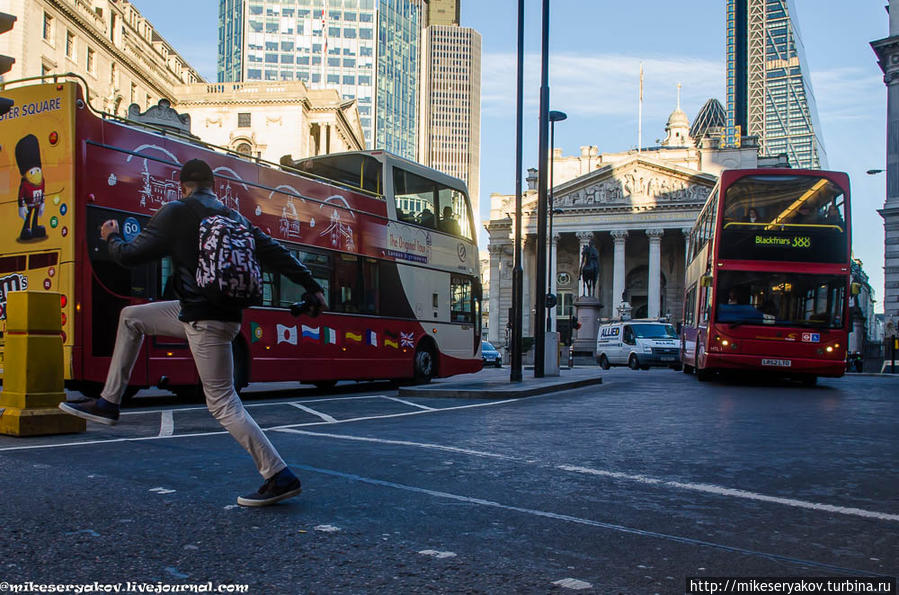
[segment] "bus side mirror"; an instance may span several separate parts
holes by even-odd
[[[703,287],[708,288],[712,286],[713,282],[713,276],[709,274],[701,276],[700,285]]]
[[[861,290],[861,285],[858,283],[851,283],[851,295],[856,296],[860,294]]]

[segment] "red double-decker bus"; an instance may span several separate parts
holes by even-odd
[[[340,380],[407,379],[418,381],[481,370],[480,288],[474,219],[464,182],[381,151],[365,151],[270,163],[206,145],[186,135],[93,112],[83,98],[82,86],[72,82],[0,84],[15,106],[0,122],[0,358],[7,291],[26,289],[61,291],[67,384],[89,394],[97,392],[104,382],[112,352],[119,313],[126,305],[170,298],[165,287],[172,267],[168,260],[128,270],[113,263],[97,231],[106,219],[117,219],[126,239],[136,236],[161,206],[180,197],[178,173],[183,162],[200,157],[212,166],[219,198],[290,249],[307,266],[324,289],[330,308],[318,318],[292,317],[288,307],[302,298],[303,289],[281,275],[264,270],[264,304],[245,311],[241,332],[233,344],[236,384],[292,380],[328,387]],[[199,379],[186,342],[165,337],[148,338],[132,374],[129,395],[144,387],[158,386],[192,394]],[[39,191],[44,201],[31,210],[19,208],[18,196],[27,181],[31,193]]]
[[[819,376],[838,377],[844,374],[849,327],[850,255],[851,241],[849,179],[843,172],[781,169],[725,170],[702,210],[690,234],[681,341],[681,358],[684,371],[704,380],[718,370],[753,370],[793,377],[813,385]]]

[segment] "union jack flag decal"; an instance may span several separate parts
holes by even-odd
[[[413,333],[400,332],[400,342],[402,347],[407,347],[411,348],[414,347],[414,337]]]

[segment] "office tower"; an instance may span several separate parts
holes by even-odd
[[[430,0],[429,5],[429,11],[428,25],[460,25],[460,0]]]
[[[726,139],[729,146],[737,146],[742,135],[758,136],[761,156],[786,154],[791,166],[811,168],[826,167],[826,160],[809,73],[804,57],[804,50],[797,27],[793,0],[727,0],[727,116]]]
[[[423,77],[426,90],[424,94],[420,150],[421,160],[424,164],[465,181],[468,186],[475,219],[479,220],[480,103],[481,97],[481,35],[470,27],[434,25],[427,28],[425,35],[425,73]]]
[[[378,19],[375,0],[220,0],[218,82],[256,81],[282,81],[303,80],[311,89],[334,88],[346,99],[356,98],[367,145],[371,147],[375,138],[375,96],[377,27]]]
[[[384,149],[411,160],[417,160],[418,116],[421,68],[421,34],[423,26],[423,0],[379,0],[377,19],[378,25],[375,147]]]

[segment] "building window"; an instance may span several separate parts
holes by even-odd
[[[53,17],[44,11],[43,16],[43,39],[53,44]]]
[[[46,65],[47,64],[42,64],[41,69],[41,76],[43,77],[47,77],[51,76],[52,68]]]
[[[247,156],[252,158],[252,147],[248,142],[243,142],[238,145],[236,149],[239,154]],[[244,114],[239,114],[242,115]]]
[[[117,82],[118,74],[117,64],[114,62],[111,63],[110,78],[110,83],[115,87]]]
[[[89,73],[95,73],[95,52],[92,48],[88,47],[86,53],[86,68]]]
[[[247,128],[251,127],[251,113],[238,113],[238,128]]]
[[[75,35],[70,31],[66,31],[66,45],[65,52],[67,57],[74,60],[75,56]]]

